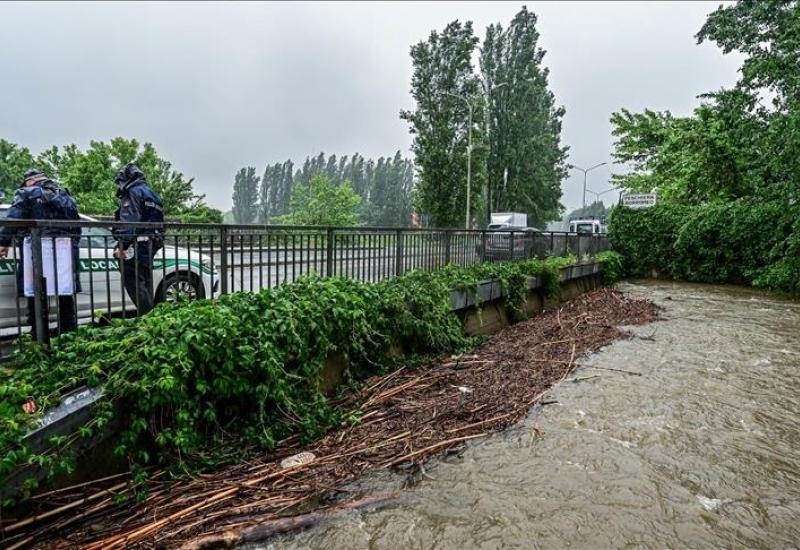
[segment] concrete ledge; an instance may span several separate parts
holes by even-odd
[[[474,306],[478,303],[482,303],[502,298],[503,294],[499,280],[486,280],[478,283],[477,288],[475,293],[468,290],[451,290],[451,311],[456,311]]]
[[[561,291],[558,297],[548,296],[543,288],[541,279],[536,277],[530,277],[528,281],[528,292],[522,307],[526,315],[530,317],[542,312],[545,308],[553,306],[559,302],[569,300],[579,295],[602,285],[602,279],[603,265],[595,262],[564,267],[560,271],[559,277]],[[505,303],[504,296],[496,299],[482,302],[479,309],[472,303],[460,309],[453,310],[462,320],[465,332],[471,335],[490,335],[495,333],[514,322]],[[469,302],[459,298],[458,303],[465,304]]]
[[[489,280],[478,283],[476,295],[467,290],[451,290],[451,311],[457,312],[471,308],[479,304],[484,305],[489,302],[504,298],[499,280]],[[564,283],[603,272],[603,264],[596,262],[591,262],[561,268],[559,276],[560,283]],[[541,277],[528,277],[528,290],[535,290],[542,287]]]

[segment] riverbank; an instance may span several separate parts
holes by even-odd
[[[533,318],[505,328],[469,355],[449,357],[415,368],[406,367],[385,376],[368,379],[360,392],[346,396],[336,404],[349,410],[348,424],[314,443],[302,446],[289,439],[267,456],[188,482],[167,482],[154,473],[150,491],[143,503],[115,506],[112,494],[93,484],[85,502],[78,502],[66,516],[42,521],[24,536],[7,539],[9,546],[23,541],[52,548],[89,544],[98,548],[122,547],[131,544],[206,547],[244,542],[257,524],[264,534],[264,524],[281,516],[304,513],[357,497],[344,490],[347,483],[368,472],[384,468],[398,468],[414,476],[420,471],[417,466],[433,455],[459,451],[467,441],[479,440],[522,419],[553,385],[565,379],[578,365],[578,359],[626,335],[618,326],[645,323],[657,318],[657,308],[648,301],[628,298],[613,290],[602,289],[581,296]],[[316,456],[312,462],[282,469],[278,462],[303,450]],[[63,492],[52,497],[69,499]]]

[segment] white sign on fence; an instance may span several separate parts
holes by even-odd
[[[637,194],[624,194],[622,197],[622,205],[631,208],[646,208],[654,206],[657,201],[656,193],[639,193]]]
[[[66,238],[42,238],[42,251],[43,273],[46,283],[46,292],[47,296],[64,295],[72,295],[74,288],[72,250],[72,238]],[[23,243],[23,277],[24,295],[28,297],[34,296],[34,283],[31,238],[27,237]],[[58,285],[56,290],[56,280]]]

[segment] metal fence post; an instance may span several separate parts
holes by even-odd
[[[33,325],[35,329],[37,342],[45,346],[49,345],[49,319],[46,319],[47,313],[47,307],[46,284],[44,277],[42,250],[41,229],[37,227],[31,228],[31,242],[32,262],[34,293],[34,316]]]
[[[447,265],[450,263],[451,255],[451,250],[450,252],[451,244],[451,230],[445,230],[444,239],[444,244],[445,248],[444,255],[444,264]]]
[[[221,255],[220,268],[221,285],[220,290],[220,294],[227,294],[229,290],[228,285],[228,229],[224,226],[220,228],[220,251]]]
[[[403,234],[401,229],[397,229],[395,236],[396,240],[395,247],[395,276],[401,276],[403,272]]]
[[[482,262],[486,261],[486,253],[487,235],[485,230],[481,230],[481,242],[480,261]]]
[[[509,235],[509,251],[510,253],[509,260],[512,261],[514,260],[514,231],[511,231]]]
[[[328,228],[326,234],[326,277],[330,277],[333,275],[333,271],[334,263],[333,265],[334,243],[334,232],[333,228]]]

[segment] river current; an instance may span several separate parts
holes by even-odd
[[[364,492],[396,490],[399,496],[390,506],[376,511],[353,512],[303,532],[274,540],[260,548],[682,548],[686,547],[787,548],[800,545],[800,303],[754,290],[656,281],[633,281],[618,285],[625,293],[650,299],[664,308],[661,321],[630,329],[634,337],[620,340],[580,362],[597,368],[582,368],[545,398],[554,402],[538,409],[525,423],[470,446],[460,455],[430,462],[420,483],[402,489],[397,475],[374,475],[358,484]],[[610,371],[605,368],[630,370],[642,376]]]

